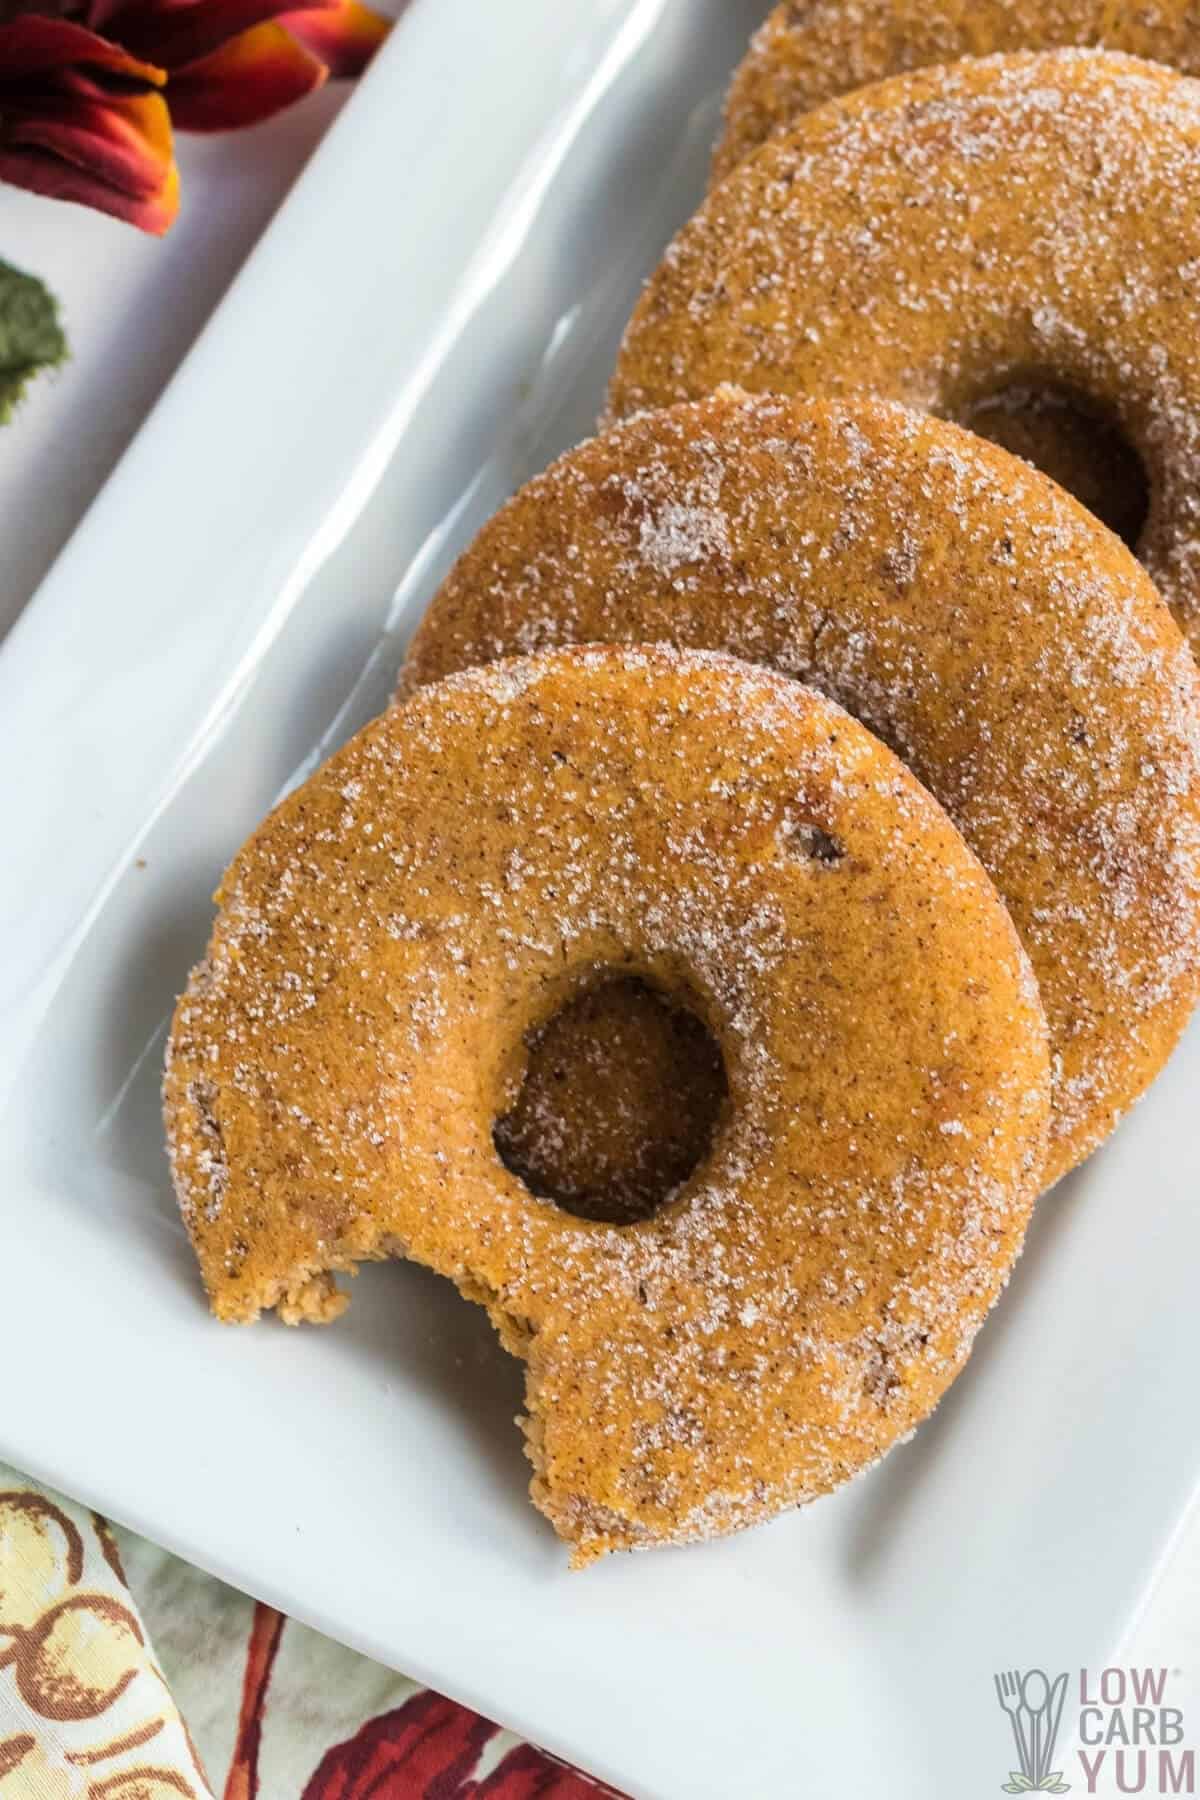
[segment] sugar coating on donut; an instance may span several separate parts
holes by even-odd
[[[1165,64],[1191,75],[1200,74],[1200,20],[1192,0],[1139,0],[1138,4],[1113,5],[1112,0],[970,0],[970,5],[948,6],[916,0],[784,0],[755,33],[746,56],[735,73],[725,102],[722,134],[713,156],[713,179],[718,181],[761,143],[819,103],[896,74],[965,57],[1076,46],[1106,48]]]
[[[274,1305],[288,1319],[331,1313],[331,1273],[370,1257],[409,1256],[443,1273],[488,1310],[507,1347],[527,1361],[526,1433],[536,1501],[583,1562],[610,1549],[695,1539],[750,1524],[838,1485],[910,1431],[951,1381],[1017,1256],[1044,1152],[1049,1080],[1044,1022],[1029,965],[990,883],[941,810],[887,750],[830,702],[781,677],[717,656],[655,648],[565,651],[448,677],[373,723],[275,810],[226,873],[211,945],[175,1011],[164,1101],[177,1194],[216,1312],[233,1321]],[[617,969],[690,994],[722,1050],[731,1105],[710,1156],[654,1218],[623,1227],[576,1218],[530,1192],[498,1159],[491,1130],[519,1080],[522,1037],[599,971]]]
[[[1151,506],[1137,551],[1194,646],[1200,648],[1200,212],[1193,202],[1200,176],[1200,83],[1116,53],[1069,49],[971,60],[893,78],[819,107],[737,166],[673,242],[634,312],[610,392],[611,417],[698,396],[729,380],[754,391],[839,394],[869,390],[947,417],[964,417],[997,382],[1052,378],[1113,415],[1145,466]]]
[[[705,400],[641,417],[571,452],[525,487],[481,532],[448,577],[414,639],[400,691],[468,665],[572,642],[661,640],[718,649],[779,669],[828,694],[893,746],[951,814],[1005,897],[1040,980],[1057,1070],[1049,1181],[1091,1152],[1162,1067],[1200,998],[1200,673],[1147,576],[1126,549],[1042,475],[958,428],[879,400],[787,401],[722,389]],[[577,1056],[588,1056],[587,1033],[577,1035]]]

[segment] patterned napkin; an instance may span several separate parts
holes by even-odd
[[[457,1704],[344,1649],[0,1465],[0,1800],[321,1800],[603,1800],[621,1797]]]

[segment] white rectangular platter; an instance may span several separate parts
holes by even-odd
[[[720,89],[763,10],[762,0],[417,0],[0,656],[0,1453],[263,1598],[502,1720],[644,1800],[843,1795],[909,1800],[993,1791],[1010,1765],[990,1672],[1008,1666],[1080,1667],[1115,1650],[1200,1477],[1197,1094],[1200,1038],[1194,1033],[1150,1098],[1102,1155],[1044,1203],[1017,1275],[962,1381],[915,1441],[839,1496],[739,1539],[567,1573],[562,1549],[528,1504],[518,1430],[520,1380],[480,1313],[421,1270],[393,1265],[360,1276],[349,1316],[331,1331],[223,1330],[208,1319],[169,1189],[156,1102],[165,1018],[210,925],[209,893],[232,850],[284,787],[385,702],[407,635],[457,548],[518,482],[589,429],[636,285],[701,193]]]

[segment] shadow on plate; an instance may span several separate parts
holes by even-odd
[[[121,1083],[95,1126],[98,1147],[106,1162],[150,1188],[160,1209],[173,1218],[175,1213],[163,1133],[160,1090],[167,1032],[176,997],[185,984],[192,965],[203,955],[214,912],[203,882],[199,882],[189,903],[181,907],[174,892],[159,906],[150,922],[139,932],[133,953],[120,958],[114,967],[107,1003],[102,1010],[103,1036],[95,1051]]]
[[[414,1263],[400,1262],[366,1265],[349,1285],[352,1303],[344,1317],[320,1331],[331,1356],[351,1359],[387,1388],[403,1387],[456,1423],[476,1454],[497,1504],[505,1509],[504,1530],[515,1521],[533,1549],[555,1553],[557,1539],[528,1499],[531,1468],[524,1455],[521,1429],[514,1422],[524,1403],[523,1365],[504,1351],[483,1309],[463,1299],[450,1282]]]

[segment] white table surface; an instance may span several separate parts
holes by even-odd
[[[63,370],[38,381],[10,427],[0,431],[0,518],[3,528],[0,586],[0,637],[21,611],[214,307],[349,91],[339,86],[322,92],[287,114],[252,131],[216,139],[184,139],[179,149],[184,199],[179,221],[162,241],[78,207],[59,205],[0,186],[0,257],[45,278],[61,301],[73,358]],[[1188,1711],[1189,1741],[1200,1746],[1200,1513],[1198,1508],[1180,1535],[1153,1596],[1120,1659],[1178,1669],[1167,1698]],[[1097,1793],[1115,1794],[1115,1786],[1100,1785]],[[1200,1419],[1180,1423],[1194,1432]]]

